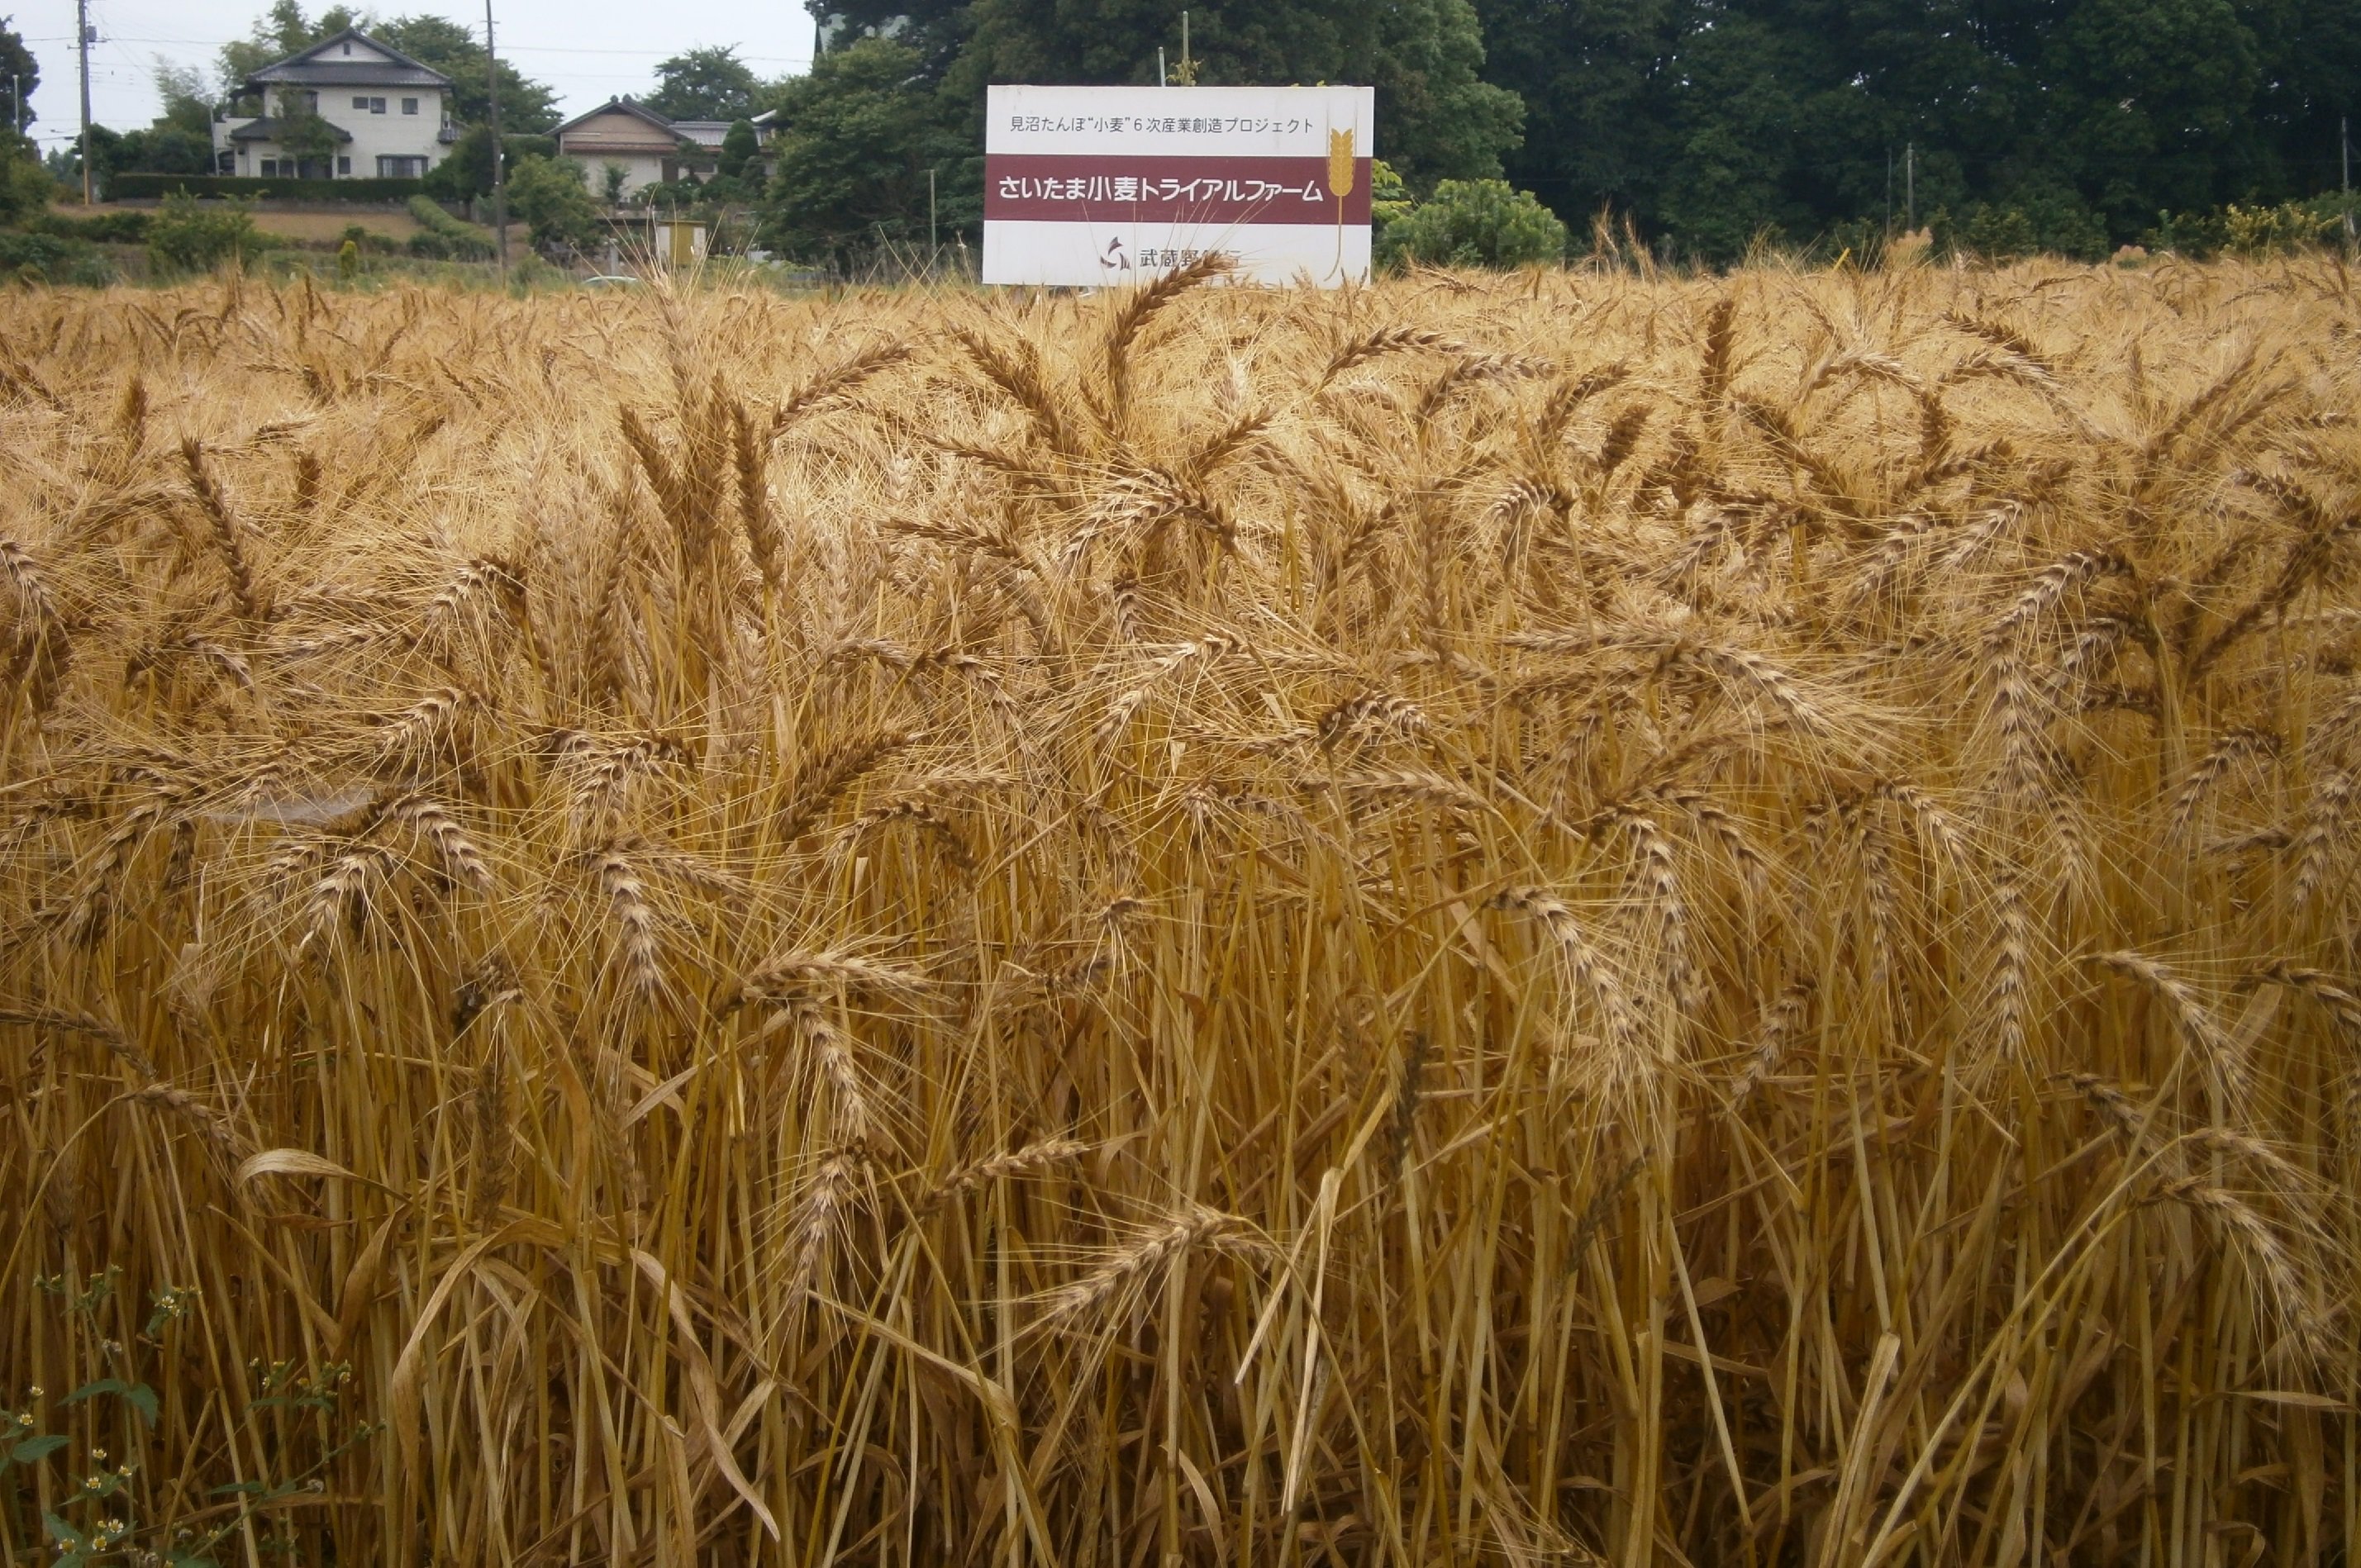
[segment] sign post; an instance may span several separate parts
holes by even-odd
[[[1324,288],[1367,280],[1370,264],[1370,179],[1374,93],[1368,87],[993,87],[988,90],[983,281],[1109,287],[1149,279],[1215,251],[1230,256],[1242,278],[1271,283],[1307,281]]]

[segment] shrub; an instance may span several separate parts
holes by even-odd
[[[2070,188],[2036,183],[2013,192],[1999,203],[1980,203],[1970,208],[1963,222],[1953,223],[1946,211],[1939,210],[1929,222],[1938,247],[1947,252],[1964,251],[1989,261],[2010,261],[2045,253],[2089,262],[2103,258],[2111,248],[2101,219]]]
[[[107,193],[117,200],[163,198],[178,192],[199,197],[270,198],[320,202],[381,203],[402,201],[423,190],[421,180],[380,178],[316,179],[230,177],[125,172],[110,176]]]
[[[1859,218],[1835,223],[1807,253],[1812,258],[1831,263],[1842,258],[1856,266],[1869,268],[1880,265],[1885,255],[1888,236],[1881,221],[1873,218]]]
[[[340,238],[355,247],[359,253],[366,255],[396,255],[401,248],[400,244],[390,236],[355,223],[346,226],[342,232]]]
[[[1508,268],[1562,259],[1567,242],[1566,227],[1529,192],[1516,191],[1502,180],[1442,181],[1432,198],[1385,226],[1379,261],[1389,266],[1421,263],[1440,266]]]
[[[202,203],[184,193],[167,197],[149,223],[148,245],[152,266],[164,272],[205,272],[226,262],[246,263],[269,247],[269,241],[254,228],[249,204],[242,202]]]
[[[410,237],[406,247],[411,256],[432,259],[479,261],[491,259],[496,251],[493,243],[472,226],[457,220],[429,196],[420,193],[410,198],[406,210],[423,231]]]
[[[72,216],[52,210],[35,218],[26,225],[30,231],[102,243],[145,244],[150,221],[149,213],[135,210],[107,212],[86,216]]]
[[[0,139],[0,225],[24,223],[42,213],[56,192],[56,184],[36,157],[30,154],[30,142],[9,145]]]
[[[0,232],[0,272],[10,273],[21,280],[64,284],[81,287],[102,287],[115,280],[114,268],[85,240],[39,232],[23,233]]]
[[[599,214],[587,189],[587,175],[582,164],[569,159],[526,158],[518,161],[508,177],[508,194],[511,212],[528,225],[534,244],[583,246],[594,242],[599,232]]]
[[[2208,213],[2159,213],[2158,225],[2143,236],[2142,243],[2152,250],[2169,249],[2198,259],[2224,254],[2249,258],[2285,254],[2325,241],[2341,231],[2341,210],[2334,196],[2309,203],[2287,202],[2272,206],[2230,204]]]

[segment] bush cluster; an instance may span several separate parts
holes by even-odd
[[[115,269],[89,241],[49,233],[0,231],[0,273],[24,282],[63,284],[85,287],[102,287],[115,280]]]
[[[1561,260],[1566,249],[1567,228],[1530,192],[1517,191],[1500,180],[1455,181],[1441,181],[1432,197],[1383,226],[1376,237],[1377,260],[1392,269],[1412,264],[1448,267],[1510,268]]]
[[[228,177],[126,172],[110,177],[108,194],[115,199],[156,199],[178,192],[202,197],[269,198],[319,202],[380,203],[403,201],[423,190],[421,180],[380,178],[316,179]]]
[[[50,210],[26,223],[27,231],[98,243],[141,244],[147,241],[150,214],[141,210],[109,211],[86,216],[74,216]]]
[[[202,203],[185,192],[167,196],[146,227],[150,266],[162,274],[201,273],[226,264],[243,265],[274,246],[275,241],[254,227],[250,204],[241,201]]]
[[[410,256],[428,259],[478,261],[492,259],[494,245],[471,226],[455,218],[429,196],[423,193],[411,196],[405,208],[422,230],[409,238],[407,247]]]

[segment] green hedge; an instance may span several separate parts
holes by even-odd
[[[51,210],[28,220],[24,225],[27,232],[102,243],[144,244],[151,214],[139,211],[111,212],[85,217],[72,216]]]
[[[107,195],[112,199],[157,199],[180,190],[197,197],[274,198],[319,202],[400,203],[423,191],[423,181],[417,179],[360,178],[325,180],[190,176],[129,172],[113,175],[107,181]]]
[[[431,259],[475,261],[493,259],[495,246],[474,227],[456,220],[427,195],[414,195],[407,202],[408,212],[423,231],[410,236],[406,246],[411,256]]]

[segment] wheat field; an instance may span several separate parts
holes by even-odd
[[[21,1562],[955,1564],[2323,1564],[2348,1562],[2361,1523],[2358,921],[2361,917],[2361,292],[2330,256],[2257,266],[1420,276],[1332,295],[1224,287],[1200,269],[1130,295],[778,294],[690,281],[628,298],[260,286],[0,295],[0,1551]]]

